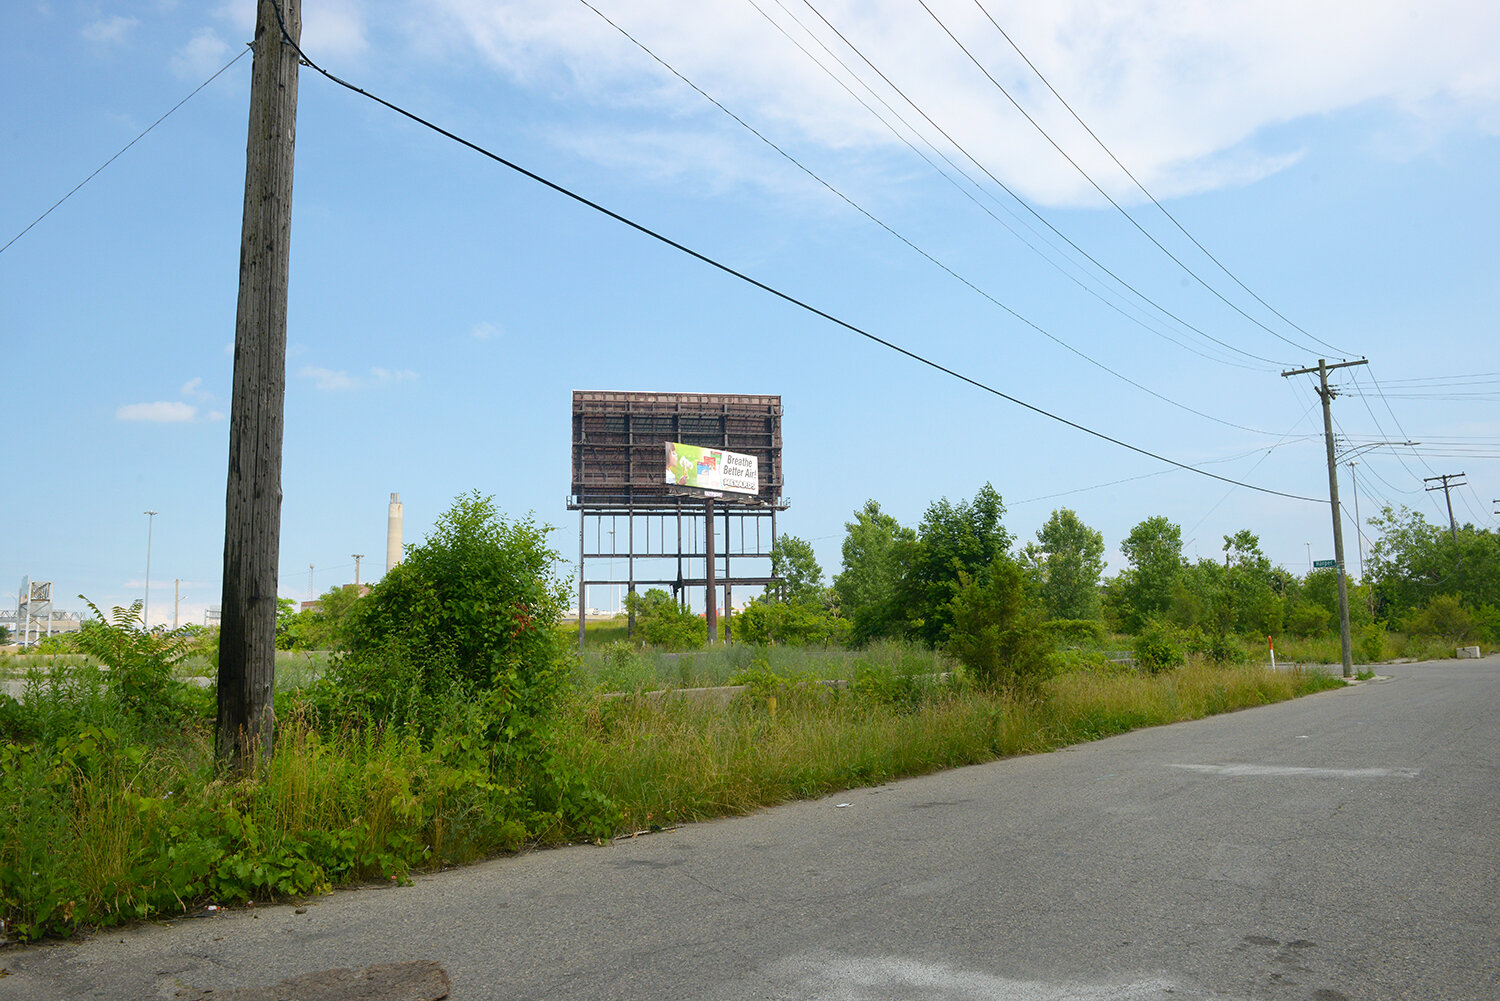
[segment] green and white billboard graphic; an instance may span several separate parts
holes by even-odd
[[[672,442],[665,444],[666,458],[665,484],[683,487],[750,495],[759,493],[758,459],[754,456],[718,449]]]

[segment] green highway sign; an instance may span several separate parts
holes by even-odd
[[[1336,560],[1317,560],[1313,562],[1314,568],[1332,568],[1336,567]]]

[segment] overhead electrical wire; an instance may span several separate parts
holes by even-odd
[[[287,31],[279,2],[272,0],[284,40],[310,68],[337,85],[360,95],[545,187],[711,267],[909,359],[1046,418],[1135,453],[1216,480],[1266,494],[1313,503],[1322,503],[1318,499],[1239,481],[1207,471],[1126,442],[1025,401],[877,335],[683,244],[436,124],[408,110],[339,77],[320,66],[305,53]]]
[[[1192,234],[1182,224],[1136,177],[1119,159],[1113,152],[1053,86],[979,0],[974,0],[975,4],[1011,47],[1078,123],[1131,181],[1179,231],[1227,276],[1237,285],[1268,310],[1291,327],[1319,344],[1347,357],[1347,353],[1323,340],[1300,326],[1272,306],[1242,281]],[[1194,277],[1203,282],[1195,273]],[[1127,211],[1126,215],[1134,221]],[[1016,103],[1012,97],[1012,104]],[[1026,116],[1031,120],[1030,114]],[[1038,131],[1042,129],[1037,125]],[[1079,171],[1083,173],[1080,166]]]
[[[983,289],[912,241],[866,209],[703,89],[587,0],[578,1],[662,67],[813,180],[913,251],[1016,320],[1092,365],[1137,389],[1169,405],[1224,426],[1253,433],[1274,436],[1274,432],[1238,424],[1199,410],[1157,392],[1105,364],[1065,341]]]
[[[1047,228],[1104,273],[1164,315],[1222,347],[1251,359],[1273,365],[1284,366],[1289,363],[1258,355],[1218,338],[1185,320],[1132,285],[1076,243],[1002,181],[916,103],[881,70],[808,0],[803,0],[804,4],[848,47],[909,105],[983,173]]]
[[[1146,238],[1186,273],[1227,306],[1251,323],[1289,345],[1300,350],[1311,350],[1293,341],[1249,314],[1207,282],[1149,232],[1077,163],[1034,119],[931,9],[924,0],[918,0],[919,4],[975,66],[1081,176]]]
[[[1071,282],[1132,323],[1180,348],[1219,364],[1255,371],[1266,371],[1265,367],[1249,365],[1231,358],[1217,357],[1147,322],[1144,315],[1129,313],[1125,306],[1112,300],[1104,291],[1092,287],[1003,219],[955,179],[866,101],[764,9],[757,0],[746,0],[764,19],[914,153],[978,208]],[[778,7],[857,83],[889,112],[907,131],[971,185],[1058,255],[1070,266],[1087,275],[1087,271],[1071,259],[1034,226],[1018,215],[914,126],[797,17],[781,0],[774,0]]]
[[[250,50],[248,45],[214,73],[148,126],[123,147],[54,203],[29,224],[4,244],[0,249],[2,253],[60,206],[74,194],[154,129],[200,91],[232,66]]]

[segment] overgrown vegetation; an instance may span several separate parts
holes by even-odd
[[[905,528],[871,500],[848,523],[840,571],[828,585],[808,543],[789,535],[777,540],[772,569],[784,582],[730,620],[737,643],[704,648],[704,621],[661,590],[629,596],[635,635],[626,637],[625,618],[588,626],[589,650],[575,651],[576,629],[556,626],[569,592],[543,527],[505,519],[479,494],[459,498],[423,543],[366,595],[336,587],[309,611],[283,610],[278,629],[278,746],[249,777],[230,782],[216,774],[212,752],[213,692],[184,680],[215,677],[216,638],[210,630],[143,630],[138,607],[114,610],[37,654],[0,660],[0,669],[26,678],[21,697],[0,700],[0,940],[67,934],[77,927],[179,913],[202,904],[310,895],[352,881],[406,879],[409,873],[538,843],[609,838],[618,832],[748,810],[766,804],[1287,698],[1341,683],[1316,671],[1264,669],[1266,635],[1275,635],[1282,664],[1337,663],[1335,573],[1317,570],[1300,579],[1268,562],[1249,530],[1224,537],[1223,559],[1184,560],[1179,528],[1162,516],[1144,520],[1122,544],[1130,566],[1103,581],[1102,538],[1068,510],[1055,511],[1034,542],[1016,549],[999,495],[987,485],[970,501],[933,503],[916,528]],[[1370,584],[1350,589],[1360,658],[1451,656],[1455,643],[1500,641],[1495,537],[1468,527],[1452,538],[1410,513],[1382,513]],[[745,688],[728,706],[661,691],[734,683]]]

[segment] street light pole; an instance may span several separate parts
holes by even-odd
[[[143,609],[142,620],[143,628],[149,629],[149,597],[152,527],[154,523],[154,517],[158,512],[154,510],[148,510],[143,513],[148,514],[148,541],[146,561],[145,590],[145,596],[143,600]]]
[[[1351,484],[1353,489],[1355,510],[1356,531],[1360,563],[1360,578],[1362,582],[1364,576],[1363,559],[1363,536],[1360,518],[1357,485],[1357,478],[1355,468],[1358,463],[1351,461],[1345,464],[1351,471]]]

